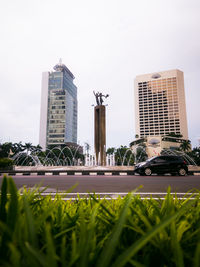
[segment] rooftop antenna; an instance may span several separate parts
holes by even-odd
[[[60,58],[59,60],[59,64],[62,64],[62,59]]]

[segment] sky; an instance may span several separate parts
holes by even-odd
[[[199,85],[200,67],[200,0],[64,0],[16,0],[8,0],[1,2],[0,17],[0,142],[30,142],[37,146],[39,142],[39,133],[42,72],[51,71],[61,57],[63,62],[75,76],[74,82],[78,89],[78,143],[83,146],[86,141],[92,148],[94,141],[94,107],[95,101],[93,90],[111,95],[106,99],[107,109],[107,120],[106,124],[107,136],[107,147],[117,147],[121,145],[128,145],[135,138],[134,85],[134,80],[137,75],[175,69],[179,69],[184,72],[185,91],[189,138],[192,142],[193,147],[199,145],[200,131],[200,89]]]

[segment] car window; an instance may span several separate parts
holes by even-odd
[[[179,157],[173,156],[171,156],[167,158],[167,160],[172,162],[175,161],[179,161],[183,160]]]
[[[168,162],[169,161],[173,161],[177,159],[176,158],[172,156],[171,156],[167,157]]]
[[[155,158],[153,161],[153,162],[158,163],[162,163],[166,162],[165,158]]]

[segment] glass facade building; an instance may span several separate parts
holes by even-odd
[[[77,143],[77,88],[74,84],[73,81],[75,77],[65,65],[60,62],[54,67],[54,71],[48,72],[43,73],[42,82],[42,90],[41,109],[40,132],[40,144],[44,149],[51,145],[62,145],[66,143]]]

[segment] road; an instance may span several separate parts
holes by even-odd
[[[41,187],[48,187],[48,191],[55,192],[56,190],[61,191],[65,191],[77,184],[77,185],[72,192],[113,192],[129,192],[133,190],[142,185],[138,192],[166,192],[168,187],[171,186],[171,192],[187,192],[192,189],[196,189],[200,190],[200,175],[180,177],[181,176],[168,176],[170,175],[162,176],[104,176],[84,176],[79,175],[71,176],[57,176],[50,175],[46,176],[12,176],[15,182],[18,189],[24,186],[24,185],[29,188],[39,183]],[[0,185],[3,178],[1,175],[0,180]]]

